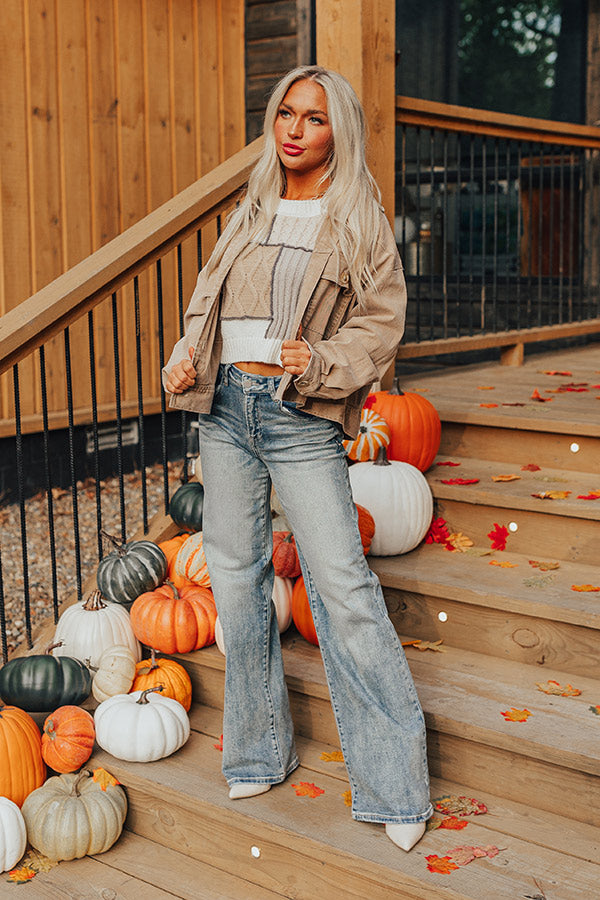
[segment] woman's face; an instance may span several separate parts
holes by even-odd
[[[323,88],[312,80],[306,79],[294,83],[287,92],[279,108],[275,123],[274,131],[277,153],[286,171],[301,176],[321,176],[326,170],[333,145],[333,137],[328,115],[326,94]]]

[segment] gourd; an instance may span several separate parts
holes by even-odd
[[[355,503],[358,517],[358,526],[364,553],[366,556],[370,549],[375,532],[375,522],[369,510],[363,506]]]
[[[426,471],[433,461],[439,449],[441,437],[441,422],[435,407],[424,397],[416,393],[405,393],[400,388],[398,378],[394,378],[393,387],[388,391],[380,391],[370,395],[364,405],[383,417],[389,426],[391,436],[387,451],[388,458],[409,463],[422,471]]]
[[[140,595],[134,603],[130,612],[131,624],[137,638],[144,644],[166,654],[186,653],[214,643],[214,630],[217,613],[212,593],[209,589],[194,584],[179,590],[169,582],[152,591]]]
[[[175,524],[182,528],[192,532],[200,531],[202,527],[204,496],[204,487],[198,480],[187,481],[188,459],[186,459],[181,478],[182,484],[174,493],[169,504],[169,514]]]
[[[161,685],[163,689],[162,696],[171,698],[178,701],[188,713],[192,699],[192,685],[190,677],[185,668],[179,663],[171,659],[157,659],[155,649],[151,649],[151,658],[143,660],[137,664],[135,677],[130,691],[143,691]]]
[[[92,681],[92,693],[95,699],[100,702],[120,693],[128,693],[131,688],[136,671],[137,655],[133,654],[130,648],[124,645],[117,645],[104,650],[98,662]]]
[[[174,567],[174,575],[179,579],[183,578],[205,587],[210,587],[210,578],[203,547],[203,532],[197,532],[189,537],[181,546],[176,557]]]
[[[27,843],[26,824],[20,809],[14,802],[6,797],[0,796],[0,873],[10,871],[24,855]]]
[[[416,467],[404,462],[387,460],[384,448],[375,462],[357,463],[348,469],[353,496],[356,503],[367,504],[375,522],[375,532],[369,553],[378,556],[386,556],[406,553],[416,547],[425,536],[429,528],[433,512],[433,500],[430,489],[424,476]]]
[[[187,741],[190,731],[189,719],[182,705],[172,698],[160,695],[161,686],[157,686],[144,691],[112,697],[100,704],[95,711],[96,737],[97,743],[107,752],[120,759],[137,762],[149,762],[171,755]]]
[[[7,704],[12,704],[30,712],[48,712],[62,705],[78,705],[88,697],[91,689],[91,673],[85,664],[78,659],[67,656],[52,656],[52,650],[60,649],[57,642],[48,647],[45,654],[16,658],[6,663],[0,671],[0,695]]]
[[[294,624],[302,636],[311,643],[317,646],[319,645],[318,639],[304,581],[301,575],[294,584],[292,595],[292,613]]]
[[[366,461],[375,459],[380,447],[387,447],[390,442],[390,429],[385,419],[372,409],[363,408],[360,421],[359,433],[354,440],[344,440],[343,444],[348,458],[354,461]]]
[[[47,717],[44,723],[42,735],[42,756],[47,765],[56,772],[65,773],[77,771],[90,758],[94,743],[95,733],[93,717],[87,711],[76,706],[61,706]]]
[[[281,531],[275,531],[273,534],[273,552],[272,556],[275,574],[277,576],[289,578],[295,578],[299,576],[301,571],[295,540],[291,532]]]
[[[277,618],[279,632],[281,633],[289,627],[292,621],[292,600],[293,580],[290,578],[284,578],[276,575],[274,578],[273,591],[272,596]],[[215,638],[218,649],[225,655],[223,630],[218,615],[215,625]]]
[[[46,775],[46,766],[42,757],[40,732],[32,717],[20,708],[0,705],[0,795],[13,801],[17,806],[21,806],[27,796],[44,782]]]
[[[141,648],[133,632],[127,610],[119,604],[105,603],[99,590],[94,590],[86,600],[75,604],[65,610],[59,619],[55,633],[55,641],[63,643],[61,647],[57,648],[56,656],[69,655],[88,662],[93,667],[97,667],[104,651],[117,645],[124,645],[129,648],[137,661],[142,658]]]
[[[97,585],[103,596],[111,602],[129,605],[142,593],[160,585],[166,577],[167,563],[164,554],[158,545],[148,540],[134,541],[123,544],[103,530],[101,534],[110,541],[115,548],[99,562],[97,569]]]
[[[121,834],[127,811],[127,802],[124,790],[118,785],[94,780],[91,772],[83,770],[76,774],[65,774],[51,777],[40,787],[29,795],[22,808],[29,841],[39,852],[53,860],[68,860],[105,852],[114,844]]]

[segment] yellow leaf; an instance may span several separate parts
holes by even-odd
[[[351,790],[345,790],[341,795],[344,800],[344,802],[347,807],[351,807],[352,803],[352,801]]]
[[[468,548],[473,546],[473,541],[461,532],[456,533],[451,533],[447,539],[446,544],[450,544],[454,549],[460,552],[464,552]]]
[[[116,778],[101,767],[93,770],[93,781],[100,784],[102,790],[106,791],[108,786],[116,786],[120,784]]]
[[[521,479],[521,476],[514,474],[504,474],[502,475],[492,476],[492,481],[497,482],[510,482]]]
[[[340,749],[332,752],[325,752],[321,753],[320,758],[321,760],[329,762],[343,762],[344,760],[343,754]]]
[[[546,571],[555,570],[561,567],[559,562],[547,562],[532,560],[527,561],[532,567],[541,569],[539,571]]]
[[[566,499],[570,495],[571,491],[550,490],[542,492],[534,493],[530,496],[541,499],[552,499],[550,500],[559,499]]]
[[[547,684],[536,682],[536,685],[539,690],[547,694],[559,696],[572,697],[581,695],[581,690],[573,687],[571,684],[567,684],[564,688],[559,683],[553,680],[548,680]]]
[[[512,707],[510,711],[504,711],[500,713],[505,719],[506,721],[519,722],[523,722],[527,721],[528,717],[532,715],[530,711],[526,709],[521,710]]]
[[[494,390],[495,388],[494,386],[482,385],[478,386],[479,391],[480,390]]]
[[[26,866],[22,866],[9,872],[9,880],[17,884],[22,884],[27,882],[34,878],[37,873],[34,869]]]
[[[572,585],[571,590],[579,592],[600,592],[600,586],[596,586],[589,584],[584,584],[580,585]]]
[[[434,642],[420,640],[403,643],[403,646],[411,646],[420,651],[430,650],[440,652],[447,652],[446,649],[440,646],[443,642],[443,638]]]
[[[507,561],[500,561],[493,559],[489,561],[489,565],[505,568],[509,568],[518,567],[518,564],[514,564]]]
[[[37,872],[48,872],[58,864],[58,860],[52,860],[42,854],[34,848],[31,848],[22,861],[22,865],[27,868],[30,868]]]

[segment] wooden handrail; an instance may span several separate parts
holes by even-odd
[[[526,117],[429,101],[403,96],[396,96],[396,123],[403,124],[509,139],[592,149],[600,149],[600,128],[596,126],[581,125],[538,118]]]
[[[258,138],[207,174],[63,274],[0,318],[0,373],[4,372],[80,317],[185,238],[225,209],[245,183],[262,150],[264,139]]]

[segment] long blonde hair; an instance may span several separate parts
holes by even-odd
[[[366,164],[365,151],[366,131],[364,113],[355,92],[347,80],[336,72],[317,66],[301,66],[291,71],[280,80],[273,90],[266,109],[264,121],[265,147],[262,155],[251,173],[244,198],[232,213],[207,265],[209,273],[217,266],[229,241],[239,233],[246,233],[248,241],[260,240],[266,236],[280,199],[285,190],[285,173],[276,151],[274,125],[282,102],[291,86],[298,81],[311,79],[322,87],[326,95],[328,115],[333,137],[333,148],[327,170],[321,181],[328,182],[326,212],[338,241],[340,255],[348,268],[350,281],[360,304],[366,286],[374,286],[372,256],[380,225],[381,194]]]

